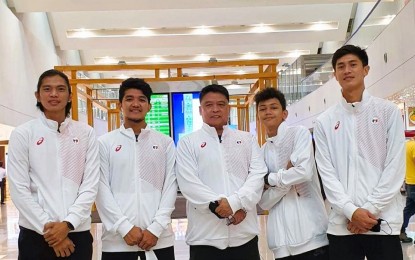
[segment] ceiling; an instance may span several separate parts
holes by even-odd
[[[214,57],[217,61],[226,60],[260,59],[265,58],[279,59],[278,70],[283,69],[283,63],[291,64],[300,54],[316,54],[324,42],[342,42],[347,38],[349,22],[354,16],[356,3],[377,1],[337,0],[216,0],[205,1],[187,0],[164,1],[160,0],[145,1],[139,0],[120,0],[116,1],[104,0],[44,0],[40,1],[28,0],[8,0],[8,5],[18,13],[33,12],[47,12],[52,33],[57,50],[79,50],[83,65],[98,64],[116,64],[120,61],[124,61],[128,64],[176,63],[206,61]],[[239,70],[229,68],[227,73],[244,73]],[[205,73],[218,73],[213,70]]]

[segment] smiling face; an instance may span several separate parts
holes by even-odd
[[[268,135],[271,136],[275,133],[282,122],[287,118],[288,114],[288,110],[283,110],[282,106],[280,102],[277,98],[272,98],[259,102],[257,114],[260,121],[265,127]]]
[[[39,90],[35,92],[36,100],[41,103],[43,111],[46,117],[57,121],[63,121],[66,116],[65,109],[68,103],[71,99],[71,95],[69,92],[69,87],[64,79],[58,75],[54,75],[56,76],[45,77],[42,81],[40,85]]]
[[[132,88],[125,90],[125,94],[120,104],[120,107],[124,116],[124,121],[131,121],[135,123],[139,123],[145,121],[146,114],[150,111],[151,105],[146,97],[141,90]]]
[[[359,90],[363,91],[364,87],[364,78],[368,75],[369,69],[368,65],[364,66],[361,60],[356,55],[352,54],[347,54],[338,59],[336,63],[335,68],[334,75],[337,80],[345,93],[349,93],[354,91]]]
[[[200,105],[199,110],[203,120],[203,122],[207,124],[212,127],[215,127],[218,133],[221,134],[223,130],[223,126],[227,124],[230,110],[229,103],[227,99],[223,94],[216,92],[208,92],[203,98]]]

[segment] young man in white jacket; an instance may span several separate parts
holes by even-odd
[[[99,166],[98,149],[93,129],[87,125],[68,118],[71,107],[71,90],[68,78],[64,73],[54,70],[48,70],[40,76],[35,94],[37,101],[37,105],[43,113],[40,118],[28,122],[18,127],[12,132],[9,143],[8,172],[11,197],[16,207],[19,211],[19,222],[20,230],[18,242],[19,254],[19,259],[23,260],[27,259],[34,260],[56,259],[71,256],[67,259],[87,260],[92,258],[92,243],[93,239],[90,233],[91,221],[91,208],[97,193],[99,177]]]
[[[247,132],[230,129],[227,125],[230,110],[229,101],[229,93],[223,86],[214,84],[204,87],[200,93],[200,113],[204,123],[202,128],[184,137],[179,141],[176,166],[177,177],[180,189],[187,201],[187,209],[188,225],[186,237],[186,241],[190,246],[190,260],[259,260],[258,243],[258,229],[256,205],[260,198],[263,186],[263,178],[267,170],[260,152],[257,141]]]
[[[101,166],[101,178],[96,203],[99,214],[104,225],[102,239],[102,260],[114,260],[118,259],[129,260],[143,259],[174,260],[174,235],[171,225],[171,215],[174,208],[177,192],[177,185],[174,171],[175,157],[175,149],[173,139],[148,127],[145,118],[151,107],[150,100],[152,92],[150,87],[143,79],[130,78],[122,82],[119,91],[119,105],[124,117],[124,122],[120,128],[104,135],[99,138]]]
[[[398,260],[403,258],[399,236],[402,223],[402,210],[403,206],[400,190],[405,175],[405,143],[403,123],[401,113],[396,105],[386,100],[371,96],[365,88],[364,79],[369,72],[368,59],[366,51],[356,46],[346,45],[337,50],[332,59],[334,74],[342,89],[342,101],[330,108],[317,118],[315,128],[316,154],[317,165],[322,178],[327,198],[331,205],[332,210],[329,216],[328,236],[330,245],[330,258],[338,260],[362,260],[366,258],[370,260]]]
[[[259,205],[264,209],[270,211],[267,223],[267,235],[269,248],[273,251],[275,259],[306,260],[328,260],[328,242],[326,233],[328,220],[322,196],[314,159],[314,154],[311,137],[309,130],[300,126],[288,127],[284,121],[288,115],[284,94],[274,88],[266,88],[255,95],[258,118],[265,128],[267,135],[267,139],[262,149],[268,170],[265,176],[265,190]]]

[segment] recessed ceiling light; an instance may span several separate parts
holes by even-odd
[[[249,52],[241,56],[242,59],[258,59],[258,56],[255,54],[251,52]]]
[[[152,30],[148,28],[143,27],[138,29],[137,29],[135,33],[134,34],[134,35],[144,37],[153,36],[155,34]]]
[[[210,58],[210,56],[206,54],[201,54],[197,55],[194,59],[194,60],[199,61],[208,61]]]
[[[147,62],[156,63],[160,63],[165,61],[166,60],[161,57],[157,55],[155,55],[147,59]]]

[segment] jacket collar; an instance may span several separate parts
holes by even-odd
[[[203,123],[202,130],[204,131],[210,136],[216,139],[218,138],[218,134],[215,128],[210,126],[205,123]],[[223,132],[221,136],[222,138],[227,135],[228,132],[230,131],[228,125],[224,125],[223,128],[224,128]]]
[[[348,103],[342,95],[342,98],[341,103],[342,107],[348,111],[353,113],[357,113],[363,110],[366,106],[371,98],[371,96],[366,89],[363,92],[362,96],[362,100],[360,102]]]
[[[287,131],[288,126],[284,120],[279,126],[277,131],[277,135],[272,137],[267,137],[266,140],[268,142],[272,142],[270,143],[278,142],[276,141],[283,139]]]
[[[64,122],[61,123],[60,128],[58,122],[50,119],[46,118],[45,114],[42,111],[40,118],[40,119],[45,126],[54,131],[58,131],[61,132],[66,130],[69,124],[72,120],[71,118],[67,117],[65,118]]]
[[[130,139],[134,140],[135,141],[136,139],[135,134],[132,128],[125,128],[124,124],[122,124],[119,129],[120,132],[124,135]],[[150,129],[148,123],[147,126],[143,129],[142,129],[140,134],[137,139],[144,138],[150,133]]]

